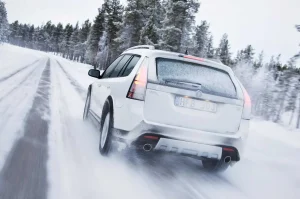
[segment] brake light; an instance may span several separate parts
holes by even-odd
[[[127,98],[139,100],[143,101],[145,96],[147,82],[148,58],[146,57],[143,61],[140,68],[139,68],[138,72],[135,77],[128,92],[127,97]]]
[[[247,91],[244,89],[243,94],[244,92],[244,103],[245,107],[251,107],[251,99]]]
[[[197,57],[189,55],[184,55],[186,56],[182,56],[185,58],[199,61],[204,61],[204,59],[202,58]]]
[[[230,148],[223,148],[224,151],[233,152],[234,152],[234,149]]]
[[[144,138],[148,139],[157,140],[160,138],[156,136],[145,135],[147,136],[144,136]]]
[[[251,118],[251,99],[247,91],[245,91],[247,90],[243,88],[244,99],[244,103],[243,114],[242,118],[248,120]]]

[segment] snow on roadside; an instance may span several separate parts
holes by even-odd
[[[255,119],[251,121],[250,130],[251,133],[260,134],[258,135],[263,136],[269,139],[270,139],[282,142],[293,147],[298,148],[300,149],[300,133],[296,131],[288,130],[287,127],[282,126],[282,125],[271,122],[260,120]]]
[[[13,72],[27,65],[32,63],[37,60],[46,57],[46,54],[42,52],[37,51],[23,48],[4,43],[5,44],[0,44],[0,68],[1,72],[0,74],[0,78]]]
[[[250,124],[250,133],[247,142],[244,158],[230,170],[222,175],[233,184],[241,189],[250,198],[300,198],[300,191],[298,188],[300,180],[300,174],[298,170],[300,167],[300,147],[300,138],[297,132],[290,131],[281,125],[266,121],[255,119],[253,119]]]

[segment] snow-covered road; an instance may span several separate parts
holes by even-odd
[[[132,161],[122,157],[122,153],[108,158],[101,157],[98,150],[99,133],[93,126],[82,121],[82,114],[87,86],[95,80],[87,76],[87,71],[91,66],[75,63],[53,55],[6,45],[0,46],[0,199],[65,199],[102,198],[106,199],[125,198],[170,198],[174,199],[205,198],[259,198],[271,198],[300,199],[300,133],[287,130],[279,125],[273,123],[257,120],[251,121],[251,132],[249,137],[244,159],[223,174],[213,174],[204,172],[201,168],[201,162],[184,158],[167,158],[163,161],[159,160],[150,162],[146,164]]]

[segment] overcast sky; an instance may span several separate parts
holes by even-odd
[[[235,54],[237,50],[244,48],[247,44],[252,44],[257,54],[264,49],[267,60],[272,55],[282,54],[283,63],[300,50],[300,33],[294,28],[295,24],[300,24],[300,0],[200,0],[201,4],[200,10],[196,17],[197,23],[200,23],[201,20],[207,20],[210,24],[210,30],[214,36],[214,44],[218,45],[221,37],[224,33],[228,33],[231,46],[231,51]],[[82,22],[87,19],[93,20],[97,13],[97,8],[101,6],[104,0],[5,0],[7,9],[9,22],[17,20],[23,23],[31,23],[39,25],[49,20],[55,23],[61,22],[65,23],[71,23],[75,24],[77,21]],[[120,1],[125,3],[125,0]]]

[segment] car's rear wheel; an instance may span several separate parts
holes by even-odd
[[[100,131],[100,135],[99,150],[102,156],[107,156],[111,150],[112,143],[111,139],[113,126],[113,116],[110,110],[111,105],[109,101],[107,100],[104,106],[103,112],[102,113]]]
[[[85,104],[83,115],[83,120],[85,120],[85,122],[88,118],[89,111],[90,107],[91,95],[90,89],[89,87],[88,91]]]
[[[202,164],[205,170],[212,172],[223,172],[227,170],[229,166],[229,163],[226,163],[223,158],[220,160],[212,160],[210,159],[202,160]]]

